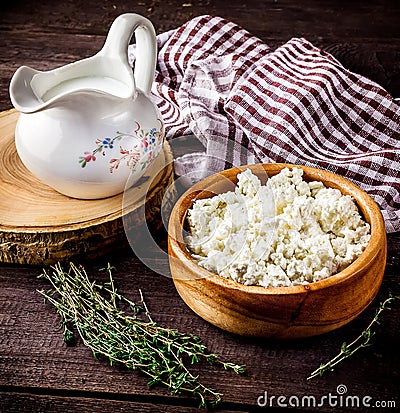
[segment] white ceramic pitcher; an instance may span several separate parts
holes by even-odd
[[[154,75],[156,60],[156,39],[154,29],[150,21],[140,15],[128,13],[119,16],[112,24],[103,48],[96,55],[47,72],[41,72],[25,66],[20,67],[15,73],[10,83],[10,97],[15,108],[21,112],[15,131],[16,148],[23,163],[36,177],[63,194],[77,198],[91,199],[107,197],[123,192],[127,182],[134,184],[158,155],[163,145],[163,125],[160,113],[149,97]],[[136,39],[136,60],[134,74],[128,62],[128,45],[134,32]]]

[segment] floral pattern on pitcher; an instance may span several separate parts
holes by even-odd
[[[135,122],[137,127],[132,134],[128,133],[116,132],[116,136],[110,137],[99,138],[94,142],[98,146],[91,151],[85,151],[83,155],[79,157],[78,161],[84,169],[89,162],[96,162],[96,155],[101,154],[105,156],[108,150],[113,150],[119,141],[128,137],[133,139],[138,142],[129,149],[125,149],[120,144],[118,156],[109,160],[110,166],[109,170],[112,174],[123,163],[132,170],[139,164],[140,170],[144,170],[154,159],[154,153],[157,147],[164,138],[164,134],[162,128],[163,123],[159,120],[161,127],[159,131],[155,127],[146,132],[141,127],[139,123]]]

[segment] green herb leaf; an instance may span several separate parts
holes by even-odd
[[[315,370],[311,374],[307,379],[308,380],[320,376],[329,371],[333,371],[335,366],[351,356],[362,348],[372,345],[371,340],[375,333],[372,329],[376,324],[380,324],[380,320],[379,318],[382,312],[387,309],[390,309],[389,304],[396,300],[400,299],[400,296],[394,296],[389,293],[389,297],[380,304],[372,320],[369,324],[360,334],[360,335],[349,344],[343,343],[341,347],[340,351],[337,355],[327,362],[322,364]]]
[[[67,273],[59,264],[51,268],[50,272],[45,271],[39,277],[48,280],[53,288],[48,291],[38,291],[47,301],[55,306],[62,319],[61,323],[65,341],[70,342],[73,338],[73,327],[75,327],[84,344],[89,347],[96,359],[100,356],[107,358],[110,364],[121,364],[132,370],[138,370],[150,377],[149,386],[160,384],[165,385],[172,394],[188,393],[198,398],[202,407],[219,403],[222,395],[201,383],[198,376],[194,376],[186,366],[205,360],[221,366],[226,370],[232,370],[239,374],[244,372],[244,366],[222,361],[216,354],[209,353],[199,337],[189,334],[185,334],[173,329],[163,328],[153,321],[140,289],[141,302],[139,306],[117,292],[112,275],[113,268],[109,265],[105,269],[109,274],[109,281],[103,284],[90,281],[83,267],[77,267],[71,263]],[[124,303],[134,311],[132,315],[126,314],[117,304]],[[140,313],[145,319],[139,318]]]

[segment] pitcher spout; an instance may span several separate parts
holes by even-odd
[[[136,89],[132,70],[129,66],[117,65],[111,57],[98,55],[46,72],[39,71],[23,66],[16,71],[10,83],[10,97],[15,108],[23,113],[32,113],[51,106],[57,106],[57,103],[67,96],[77,92],[97,92],[118,99],[135,99]]]
[[[25,113],[32,113],[39,110],[44,106],[43,102],[35,92],[32,87],[32,79],[40,72],[27,66],[21,66],[14,74],[11,80],[10,87],[10,98],[13,105],[18,111]]]

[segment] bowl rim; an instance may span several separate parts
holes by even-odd
[[[239,290],[250,293],[264,295],[293,295],[315,290],[322,290],[349,280],[376,258],[381,248],[386,248],[386,233],[385,226],[381,211],[376,202],[360,187],[346,178],[332,172],[311,166],[287,163],[254,163],[230,168],[213,174],[201,180],[188,189],[181,195],[171,211],[168,228],[168,238],[169,260],[176,259],[184,262],[187,267],[199,274],[197,280],[201,279],[224,288]],[[306,176],[310,176],[314,180],[320,180],[326,182],[326,186],[337,188],[352,196],[363,216],[364,220],[370,224],[370,239],[364,251],[351,264],[341,271],[324,279],[306,284],[292,286],[270,287],[255,285],[246,285],[211,272],[199,265],[185,246],[186,244],[183,238],[183,226],[188,210],[197,198],[194,194],[199,194],[206,191],[212,185],[217,185],[221,176],[226,177],[234,171],[235,177],[241,172],[248,169],[257,174],[256,170],[263,168],[268,176],[273,176],[285,168],[301,168]],[[189,199],[190,203],[179,220],[179,213],[182,206]],[[171,256],[172,250],[176,257]],[[367,210],[368,217],[364,216]]]

